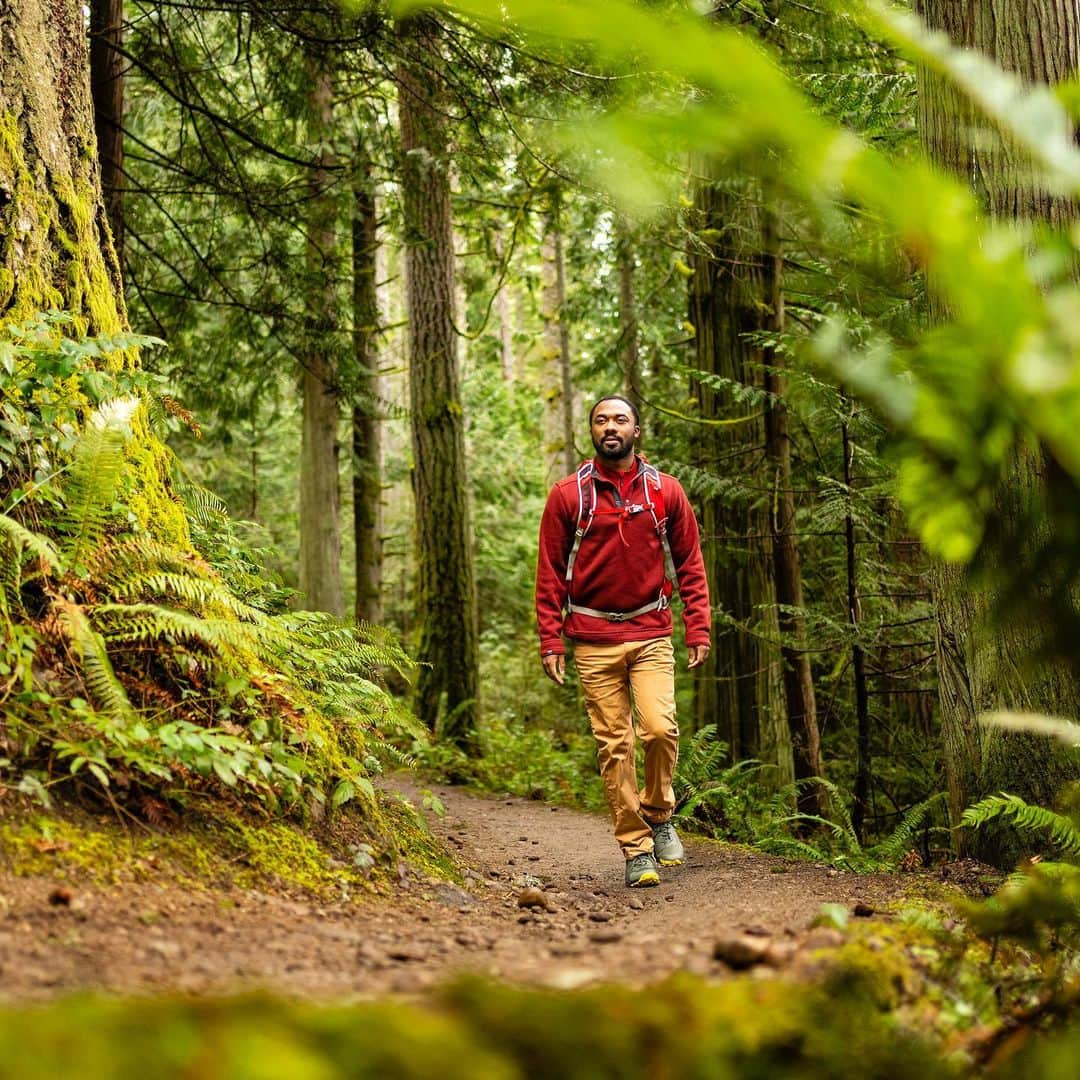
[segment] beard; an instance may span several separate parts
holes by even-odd
[[[602,459],[610,461],[617,461],[623,459],[632,450],[634,443],[633,438],[625,439],[620,436],[615,436],[612,441],[606,444],[604,440],[598,440],[594,434],[592,439],[595,450]]]

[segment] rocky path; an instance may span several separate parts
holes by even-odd
[[[36,999],[74,988],[202,993],[257,987],[306,996],[344,996],[417,991],[465,970],[531,983],[570,989],[600,980],[649,981],[681,969],[719,978],[731,969],[714,955],[718,940],[770,947],[777,963],[807,941],[808,925],[826,902],[877,908],[903,891],[896,876],[865,877],[764,856],[705,841],[687,841],[688,864],[665,870],[660,888],[627,891],[607,819],[517,798],[484,798],[452,788],[435,788],[447,814],[430,822],[467,866],[467,888],[407,879],[393,896],[355,904],[319,906],[255,892],[196,893],[164,885],[128,885],[51,897],[55,884],[43,878],[0,881],[0,997]],[[416,785],[403,777],[383,785],[419,803]]]

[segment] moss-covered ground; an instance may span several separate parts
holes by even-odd
[[[454,863],[414,809],[394,797],[380,797],[377,807],[363,812],[348,806],[321,823],[309,825],[214,808],[190,813],[182,824],[166,822],[154,828],[107,813],[94,814],[72,805],[48,814],[30,809],[7,814],[0,824],[0,869],[16,876],[44,875],[65,883],[103,885],[164,880],[195,889],[254,888],[295,892],[317,899],[330,900],[367,893],[396,878],[403,864],[422,876],[457,879]]]

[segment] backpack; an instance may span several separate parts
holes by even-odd
[[[635,481],[640,477],[642,484],[643,502],[630,504],[620,508],[624,514],[632,514],[648,510],[652,516],[663,550],[665,577],[671,582],[673,589],[678,588],[673,558],[667,535],[667,520],[664,510],[661,476],[657,468],[642,460]],[[572,581],[575,562],[582,540],[587,533],[597,512],[597,496],[594,473],[595,467],[592,459],[582,463],[576,473],[578,500],[577,524],[572,547],[568,558],[565,579],[569,588]]]

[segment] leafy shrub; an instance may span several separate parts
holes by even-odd
[[[447,743],[418,742],[413,747],[418,763],[448,782],[472,784],[484,790],[508,793],[586,809],[598,809],[606,805],[596,765],[595,744],[591,736],[575,733],[558,736],[552,731],[529,727],[510,718],[496,716],[484,719],[476,732],[474,754],[468,755]]]
[[[859,841],[845,806],[846,798],[836,786],[821,778],[794,782],[772,793],[760,780],[761,772],[769,766],[749,758],[724,766],[729,746],[718,738],[714,724],[697,731],[681,758],[676,778],[677,818],[687,826],[709,835],[751,845],[771,854],[823,862],[862,872],[895,869],[916,843],[922,830],[945,832],[944,827],[927,824],[944,806],[944,793],[940,793],[909,808],[890,836],[866,848]],[[798,790],[806,783],[818,783],[829,796],[831,818],[792,812]]]
[[[392,730],[419,736],[415,723],[378,683],[378,671],[388,665],[403,671],[408,661],[400,647],[375,627],[352,628],[320,613],[284,611],[285,592],[258,572],[257,557],[243,549],[219,505],[206,493],[189,487],[187,505],[173,497],[184,526],[179,537],[156,536],[131,509],[142,459],[137,435],[156,408],[143,375],[94,365],[144,341],[130,336],[76,342],[62,336],[63,317],[52,315],[27,327],[8,329],[0,340],[2,430],[11,436],[0,443],[0,700],[6,710],[0,729],[0,765],[12,775],[8,785],[48,801],[48,788],[63,782],[137,797],[152,792],[183,800],[196,791],[293,808],[374,795],[369,778]]]

